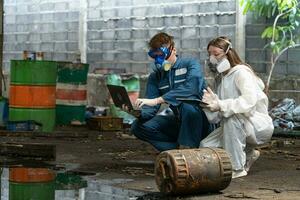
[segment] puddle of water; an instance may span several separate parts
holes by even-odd
[[[27,162],[21,163],[7,162],[2,169],[1,182],[1,200],[13,200],[21,196],[26,199],[39,200],[41,199],[46,200],[97,200],[101,199],[108,200],[112,199],[121,200],[131,199],[130,200],[138,199],[138,196],[143,196],[142,192],[120,188],[112,185],[134,181],[131,179],[113,179],[109,180],[105,179],[99,179],[98,175],[92,172],[77,171],[76,169],[80,165],[72,164],[56,165],[47,163],[33,162]],[[45,167],[40,166],[45,164]]]

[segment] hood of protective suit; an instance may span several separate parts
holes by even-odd
[[[254,73],[248,66],[242,65],[236,65],[235,67],[231,68],[229,72],[225,75],[228,76],[230,76],[232,74],[236,71],[240,69],[245,69],[252,73],[256,78],[257,83],[259,88],[262,90],[264,90],[265,86],[262,80],[254,74]]]

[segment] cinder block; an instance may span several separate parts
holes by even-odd
[[[90,9],[88,11],[88,19],[99,19],[101,17],[100,10]]]
[[[34,23],[38,23],[44,20],[45,19],[42,19],[40,14],[28,14],[27,16],[27,20],[26,24]],[[46,19],[45,21],[47,21]]]
[[[78,31],[79,29],[79,22],[78,21],[76,22],[68,22],[68,30],[71,31]]]
[[[131,29],[132,27],[132,21],[129,19],[119,19],[115,21],[116,25],[114,26],[117,28],[126,28]]]
[[[149,17],[153,16],[160,17],[165,15],[164,8],[165,7],[159,6],[153,5],[155,6],[149,7],[148,6],[147,12]]]
[[[222,12],[235,11],[236,9],[236,4],[235,0],[230,0],[232,1],[226,1],[222,2],[224,1],[219,1],[218,6],[220,8],[218,8],[220,12]]]
[[[89,42],[88,45],[89,50],[104,50],[102,46],[102,42],[98,42],[94,41],[93,42]]]
[[[132,5],[141,5],[139,6],[144,5],[148,5],[149,3],[149,1],[147,0],[132,0]]]
[[[200,35],[199,34],[197,30],[197,28],[183,28],[182,31],[182,38],[196,38]]]
[[[255,58],[256,61],[264,61],[266,59],[266,55],[265,51],[262,50],[264,49],[247,49],[245,53],[246,53],[246,59],[250,59]]]
[[[64,32],[55,32],[54,36],[54,40],[57,41],[61,41],[69,39],[68,38],[68,33]]]
[[[148,31],[146,30],[133,30],[132,33],[132,37],[136,39],[144,39],[150,37],[148,35]]]
[[[123,0],[121,1],[116,1],[116,6],[131,6],[132,5],[132,1],[130,0]]]
[[[73,62],[71,61],[75,61],[77,59],[77,55],[73,53],[68,53],[67,56],[67,60]]]
[[[99,60],[99,53],[92,52],[88,52],[87,55],[87,63],[93,62]]]
[[[115,31],[103,31],[102,34],[102,39],[105,40],[113,40],[115,37]]]
[[[17,34],[16,36],[17,42],[25,42],[29,39],[29,35],[27,34]]]
[[[185,14],[197,14],[199,11],[199,3],[195,3],[191,4],[187,4],[182,6],[182,13]]]
[[[169,15],[178,15],[182,13],[181,5],[168,5],[164,7],[164,14]]]
[[[77,11],[72,11],[68,12],[68,19],[71,21],[78,21],[79,19],[79,12]]]
[[[179,17],[175,17],[176,16],[172,17],[164,17],[164,22],[166,27],[178,27],[182,25],[182,18],[178,16]]]
[[[32,4],[28,5],[28,11],[31,12],[39,12],[40,10],[40,8],[38,4]]]
[[[300,75],[300,66],[299,68],[300,63],[299,62],[295,64],[288,64],[287,70],[287,74]],[[299,89],[299,86],[295,86],[298,87]]]
[[[41,33],[40,36],[41,41],[45,42],[49,42],[54,40],[54,34],[52,33]]]
[[[68,32],[68,41],[78,41],[78,32]]]
[[[16,41],[16,35],[14,34],[4,34],[4,42],[11,42],[11,43]]]
[[[146,28],[147,27],[146,24],[146,20],[142,19],[132,19],[132,27],[135,28]]]
[[[219,35],[225,35],[229,37],[229,39],[230,37],[233,42],[234,40],[234,38],[233,38],[235,34],[235,25],[221,25],[223,26],[219,26]]]
[[[261,35],[261,34],[265,28],[267,26],[264,24],[246,24],[246,35],[249,36],[257,36]]]
[[[129,62],[131,59],[132,53],[126,52],[120,52],[122,53],[117,53],[116,56],[116,60],[119,61],[125,61]]]
[[[78,42],[68,42],[67,45],[67,51],[77,51],[79,49],[78,46]]]
[[[62,42],[55,42],[54,47],[54,51],[63,52],[67,51],[67,47],[66,43]]]
[[[134,52],[132,55],[133,62],[134,61],[147,61],[148,60],[148,56],[146,52]]]
[[[204,27],[200,27],[200,37],[205,38],[210,37],[208,38],[212,38],[215,37],[219,35],[218,28],[217,26],[202,26]]]
[[[27,15],[16,15],[16,23],[19,24],[25,24],[27,21]]]
[[[294,49],[292,48],[290,49],[284,53],[287,54],[288,61],[294,61],[293,63],[297,64],[295,63],[298,63],[299,65],[300,59],[299,61],[300,50],[298,49]],[[281,55],[280,59],[282,57]]]
[[[102,50],[105,51],[110,50],[114,50],[114,42],[110,41],[105,41],[101,42],[102,44]]]
[[[55,31],[67,31],[68,29],[68,23],[66,22],[56,22],[58,23],[54,23],[54,27]]]
[[[60,13],[55,13],[54,16],[54,20],[59,22],[64,21],[68,19],[68,12],[58,12]],[[52,20],[47,20],[50,21]]]
[[[54,40],[57,41],[63,41],[68,39],[68,33],[64,32],[55,32],[54,36]]]
[[[134,63],[131,65],[131,69],[130,71],[134,73],[144,74],[148,73],[151,69],[152,68],[149,68],[147,63]]]
[[[184,16],[182,19],[183,26],[193,25],[196,26],[194,25],[199,25],[199,21],[198,16]]]
[[[58,61],[66,61],[67,57],[67,54],[65,53],[60,53],[62,52],[56,53],[57,52],[53,53],[53,60]]]
[[[101,34],[97,31],[88,31],[87,34],[87,38],[88,42],[90,40],[96,40],[101,39]]]
[[[264,45],[265,47],[266,41],[262,39],[258,36],[257,37],[255,36],[247,36],[246,39],[246,48],[249,49],[263,49]]]
[[[133,50],[134,52],[138,52],[142,51],[146,48],[148,48],[147,42],[143,41],[134,41],[133,44]]]
[[[134,16],[141,16],[142,17],[147,16],[147,8],[145,7],[133,7],[132,14]]]
[[[47,3],[41,3],[40,6],[40,11],[50,11],[54,10],[54,5],[55,7],[54,3],[49,3],[51,2]]]
[[[54,5],[54,10],[57,11],[64,11],[68,9],[69,9],[69,3],[67,2],[56,2]]]
[[[118,30],[120,31],[116,31],[116,33],[117,37],[116,37],[118,40],[131,39],[131,31],[127,30]]]
[[[22,6],[22,4],[17,6],[16,7],[16,12],[19,14],[26,14],[28,11],[28,7],[27,6],[23,4]]]
[[[8,33],[9,32],[13,33],[17,31],[17,25],[13,24],[8,24],[4,26],[4,33]]]
[[[200,25],[212,25],[217,24],[218,20],[217,16],[214,14],[207,14],[209,15],[199,16],[200,20]]]
[[[116,17],[116,10],[114,9],[103,9],[99,12],[101,13],[101,17],[105,19],[112,19]]]
[[[181,37],[181,29],[179,28],[170,28],[168,29],[169,28],[165,29],[165,32],[172,36],[176,39],[180,39]],[[150,40],[150,37],[149,38]]]
[[[132,42],[130,41],[118,41],[115,45],[115,50],[123,50],[129,52],[133,51],[132,50]]]
[[[219,15],[218,18],[218,24],[222,25],[231,24],[235,24],[236,22],[236,18],[235,14],[227,14],[223,15]]]
[[[202,2],[204,3],[200,3],[199,6],[199,13],[215,12],[218,11],[218,2]],[[234,3],[233,3],[234,5],[236,4]]]
[[[53,51],[54,45],[53,43],[49,42],[44,42],[40,43],[41,47],[40,45],[41,51]]]
[[[93,30],[99,30],[100,28],[104,28],[104,24],[103,26],[104,22],[102,21],[89,21],[88,19],[87,23],[87,27],[88,31]]]
[[[88,7],[95,8],[100,6],[100,2],[102,1],[88,0]]]
[[[7,5],[5,6],[4,7],[5,15],[12,15],[16,13],[16,6],[12,5]]]
[[[30,30],[34,31],[33,30],[37,31],[39,30],[43,32],[49,32],[49,30],[58,31],[55,27],[54,23],[41,23],[43,24],[39,24],[39,26],[35,24],[35,25],[32,26]],[[64,29],[63,31],[65,31]]]
[[[114,61],[114,57],[115,58],[113,53],[109,52],[104,52],[99,54],[102,54],[102,60],[107,61]]]
[[[3,50],[6,51],[14,51],[15,50],[17,45],[16,45],[13,43],[4,43],[3,46]]]
[[[32,42],[26,45],[27,47],[28,48],[22,50],[38,51],[47,51],[47,50],[49,51],[53,51],[53,45],[51,49],[49,48],[50,49],[45,48],[44,50],[41,49],[42,44],[40,42],[36,43],[32,43]]]
[[[16,15],[5,15],[4,19],[4,23],[7,24],[16,24],[17,19],[16,21]]]
[[[164,18],[162,17],[150,17],[152,18],[148,18],[148,23],[150,27],[163,27],[164,25]]]
[[[182,43],[181,48],[184,49],[193,49],[198,50],[200,44],[200,40],[198,39],[186,39],[188,40],[183,40]]]
[[[117,16],[121,18],[130,17],[131,15],[131,8],[129,7],[121,7],[123,8],[118,8],[117,11],[118,15]]]

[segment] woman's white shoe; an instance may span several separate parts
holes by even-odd
[[[243,170],[233,170],[232,173],[232,179],[242,177],[247,175],[247,171]]]

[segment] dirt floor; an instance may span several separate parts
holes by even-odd
[[[59,166],[71,166],[76,171],[91,173],[96,173],[96,176],[102,179],[123,178],[129,178],[134,180],[124,185],[117,185],[124,188],[138,190],[148,193],[139,199],[241,199],[276,199],[281,200],[296,199],[300,199],[300,138],[285,138],[273,137],[270,144],[261,148],[261,156],[252,168],[248,176],[242,178],[234,179],[227,188],[219,193],[213,194],[207,194],[192,196],[170,197],[163,197],[158,191],[155,183],[154,170],[154,163],[158,152],[149,145],[127,134],[120,132],[107,132],[91,131],[84,127],[69,127],[59,131],[66,131],[72,133],[80,133],[75,137],[11,137],[0,137],[3,142],[45,143],[56,145],[57,157],[55,163]]]

